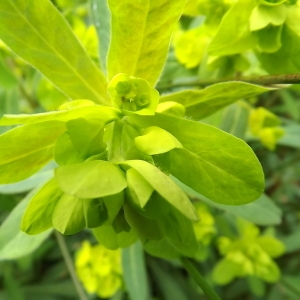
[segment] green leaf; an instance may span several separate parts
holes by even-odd
[[[100,63],[103,71],[106,73],[107,55],[109,47],[110,39],[110,28],[111,26],[110,21],[111,15],[110,17],[110,12],[108,6],[107,0],[91,0],[91,14],[93,22],[96,27],[100,44]]]
[[[80,199],[69,195],[63,194],[56,204],[52,216],[52,223],[54,228],[58,231],[64,234],[68,235],[77,233],[82,230],[85,226],[85,220],[83,212],[83,203],[84,199]]]
[[[59,137],[54,146],[54,150],[53,152],[54,158],[56,163],[60,165],[65,165],[70,164],[79,163],[83,161],[83,159],[75,148],[68,133],[66,132]]]
[[[126,173],[126,178],[130,194],[134,199],[132,200],[136,203],[135,204],[142,208],[146,205],[152,194],[154,190],[152,186],[133,168],[130,168]]]
[[[112,163],[104,161],[89,161],[82,163],[58,167],[55,171],[56,178],[61,189],[68,194],[80,198],[96,198],[116,194],[125,189],[127,185],[124,173],[116,166]]]
[[[14,75],[13,74],[6,65],[0,56],[0,86],[6,88],[4,89],[9,89],[14,87],[17,85],[17,81]]]
[[[52,176],[53,178],[53,170],[56,165],[54,162],[50,162],[49,164],[44,167],[39,171],[25,180],[15,183],[12,184],[0,185],[0,193],[3,194],[15,194],[22,193],[30,191],[38,186],[44,182],[45,182],[47,178],[49,180]]]
[[[131,229],[129,232],[123,231],[117,234],[111,225],[103,225],[101,226],[93,229],[93,233],[100,244],[102,244],[107,248],[113,250],[115,250],[119,248],[124,248],[128,247],[137,241],[137,237],[135,233]]]
[[[142,242],[145,243],[149,240],[159,240],[164,237],[164,235],[157,220],[147,218],[143,216],[135,211],[127,204],[125,204],[124,207],[125,217],[128,223]]]
[[[186,115],[199,119],[206,117],[227,106],[243,98],[248,98],[256,96],[262,93],[267,92],[274,89],[260,86],[252,84],[241,82],[225,82],[212,85],[202,90],[187,90],[165,95],[160,98],[160,102],[164,102],[173,101],[181,104],[185,106],[186,110]]]
[[[215,123],[217,124],[210,123],[210,118],[202,120],[205,123],[209,123],[219,128],[220,129],[225,131],[241,139],[245,140],[249,122],[249,115],[252,108],[248,104],[243,101],[239,101],[227,107],[222,111],[219,112],[220,120]],[[217,114],[211,117],[214,118],[217,116]]]
[[[120,193],[108,196],[102,198],[104,202],[108,212],[108,219],[110,223],[112,223],[122,207],[124,202],[124,195],[123,191]]]
[[[255,34],[258,39],[258,46],[259,50],[263,52],[272,53],[278,51],[282,45],[281,42],[281,38],[282,26],[269,26],[256,32],[255,33]]]
[[[164,218],[160,220],[160,226],[166,237],[170,242],[183,256],[194,257],[199,247],[199,243],[196,239],[193,226],[191,221],[175,210],[171,209],[168,215],[164,217]]]
[[[263,226],[277,225],[281,223],[282,213],[281,209],[265,194],[262,194],[260,198],[253,202],[244,205],[234,206],[226,205],[217,203],[200,194],[186,185],[181,182],[176,178],[172,177],[172,178],[181,189],[190,197],[198,199],[208,204],[209,205],[225,211],[232,214],[236,216],[247,220],[255,224]]]
[[[102,103],[108,103],[106,89],[106,80],[103,74],[95,65],[89,57],[63,17],[50,1],[46,0],[33,1],[19,0],[17,2],[12,0],[3,0],[0,4],[0,37],[12,50],[39,70],[61,90],[73,99],[84,98],[96,101]]]
[[[92,124],[82,118],[78,118],[80,119],[72,120],[68,121],[66,124],[71,141],[74,146],[77,150],[80,156],[84,158],[87,158],[94,155],[99,154],[105,150],[107,146],[103,142],[103,135],[104,131],[102,126],[98,124]]]
[[[250,30],[252,31],[259,30],[264,28],[268,25],[271,24],[275,26],[278,26],[283,24],[286,18],[287,14],[287,7],[284,5],[275,6],[257,5],[253,10],[250,17]]]
[[[140,0],[132,2],[131,0],[108,0],[110,10],[112,17],[112,35],[110,47],[108,55],[108,74],[110,79],[115,75],[119,73],[125,73],[131,76],[139,77],[148,81],[152,87],[154,86],[161,72],[166,59],[169,47],[170,39],[174,26],[178,20],[186,2],[185,0],[170,1],[166,0]]]
[[[151,255],[157,257],[159,257],[165,259],[171,259],[180,258],[181,254],[170,242],[166,237],[159,240],[150,240],[148,241],[143,245],[145,250]]]
[[[206,203],[211,206],[215,207],[247,220],[255,224],[263,226],[273,225],[277,225],[281,223],[282,213],[281,209],[265,194],[263,194],[255,201],[244,205],[234,206],[222,204],[217,203],[213,201],[198,193],[192,189],[175,178],[172,178],[181,189],[190,197],[198,199]]]
[[[243,141],[216,128],[209,125],[177,118],[165,115],[157,114],[153,117],[145,116],[141,117],[137,116],[130,116],[129,120],[137,126],[146,127],[154,125],[163,128],[175,136],[183,145],[184,149],[175,149],[170,152],[171,162],[171,166],[170,173],[195,190],[216,202],[229,205],[237,205],[249,203],[257,199],[262,193],[264,189],[264,176],[261,165],[250,147]]]
[[[52,227],[52,214],[54,210],[56,204],[62,195],[63,193],[59,188],[55,179],[52,179],[44,185],[31,197],[30,202],[26,210],[22,220],[21,229],[23,231],[30,235],[35,235],[41,233],[46,230]]]
[[[154,155],[164,153],[169,151],[175,148],[182,148],[181,143],[173,136],[168,132],[160,128],[155,126],[151,126],[143,130],[142,135],[135,138],[134,140],[138,150],[145,153],[149,155]]]
[[[149,300],[150,296],[145,260],[143,248],[139,242],[138,242],[127,248],[123,249],[122,254],[122,262],[123,276],[125,283],[126,289],[128,293],[131,300]]]
[[[256,5],[256,0],[239,0],[233,4],[224,16],[219,26],[218,30],[211,43],[208,49],[209,55],[220,56],[229,55],[239,53],[254,47],[256,44],[256,40],[255,36],[251,32],[249,26],[249,20],[253,9]]]
[[[298,73],[300,69],[300,58],[298,54],[300,51],[300,28],[299,24],[300,12],[300,7],[294,5],[289,7],[286,21],[282,29],[281,38],[281,42],[282,46],[277,52],[273,53],[261,53],[257,52],[257,55],[264,69],[266,69],[269,73],[273,74],[286,73]],[[274,60],[280,62],[280,64],[274,64]]]
[[[15,128],[5,133],[0,136],[0,183],[10,183],[22,180],[28,177],[36,172],[52,159],[53,155],[53,146],[58,137],[66,130],[65,124],[63,122],[55,121],[49,121],[36,124],[29,124]]]
[[[130,160],[121,164],[127,165],[135,169],[162,197],[180,212],[188,218],[192,220],[198,220],[197,212],[187,196],[174,183],[170,178],[154,166],[144,161],[140,160]],[[142,118],[144,119],[144,115]]]
[[[20,225],[23,214],[31,198],[35,191],[33,191],[24,198],[14,209],[8,217],[2,224],[0,228],[0,260],[4,260],[17,259],[21,257],[25,256],[31,253],[40,246],[43,241],[51,234],[52,230],[48,230],[41,234],[37,236],[30,236],[26,234],[20,230]]]
[[[102,199],[84,199],[82,200],[83,206],[83,210],[85,219],[86,227],[91,228],[95,228],[100,226],[105,222],[107,221],[108,217],[108,212],[104,203]]]
[[[8,114],[3,116],[0,120],[0,126],[8,125],[27,124],[35,123],[39,122],[43,122],[51,120],[66,122],[73,119],[84,118],[90,121],[96,121],[100,123],[106,124],[115,120],[119,118],[120,114],[119,110],[111,107],[105,106],[88,106],[86,107],[75,108],[70,110],[58,111],[37,114],[27,115],[29,114],[11,115]]]

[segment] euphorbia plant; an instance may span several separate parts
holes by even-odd
[[[50,161],[54,159],[57,165],[52,178],[34,194],[25,212],[21,226],[22,230],[31,235],[38,234],[52,227],[64,234],[74,234],[86,227],[92,229],[99,242],[111,249],[129,246],[139,239],[149,254],[165,258],[193,257],[199,249],[192,223],[198,219],[194,206],[186,195],[168,175],[173,176],[193,189],[215,202],[231,205],[245,204],[257,199],[264,191],[264,177],[260,163],[249,146],[243,141],[214,127],[185,118],[191,116],[200,120],[241,98],[257,95],[270,89],[241,82],[220,83],[203,90],[184,90],[176,93],[160,96],[155,87],[165,62],[174,25],[178,21],[186,1],[150,0],[144,1],[108,0],[111,17],[111,38],[107,58],[107,69],[100,70],[89,57],[58,10],[47,0],[2,0],[0,4],[0,38],[16,53],[35,67],[71,99],[56,111],[31,115],[4,115],[0,120],[0,126],[19,125],[0,136],[0,183],[13,183],[24,179],[33,174]]]

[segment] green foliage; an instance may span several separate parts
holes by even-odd
[[[122,300],[126,289],[130,299],[149,299],[153,294],[158,299],[202,299],[203,293],[214,299],[207,288],[198,289],[180,269],[178,258],[187,257],[196,259],[209,280],[221,285],[226,299],[242,299],[246,293],[269,300],[275,292],[264,283],[285,284],[296,271],[274,259],[284,254],[284,246],[269,229],[264,230],[235,217],[241,217],[259,226],[281,225],[282,210],[289,210],[281,204],[292,200],[294,207],[284,222],[291,227],[286,230],[278,226],[279,237],[291,231],[291,237],[284,239],[289,254],[300,249],[294,242],[298,204],[293,199],[299,195],[298,137],[299,105],[295,105],[293,90],[281,92],[278,86],[264,86],[238,81],[211,82],[227,76],[260,75],[270,72],[298,72],[299,3],[295,1],[212,0],[169,1],[163,0],[131,1],[101,0],[81,1],[57,0],[54,6],[50,0],[2,0],[0,7],[0,106],[2,133],[0,137],[0,194],[1,222],[22,196],[11,195],[12,191],[23,193],[35,188],[12,212],[0,228],[0,259],[18,259],[35,251],[54,229],[66,235],[73,235],[66,241],[75,241],[71,249],[75,249],[83,238],[102,244],[93,247],[86,241],[76,257],[77,274],[90,294]],[[0,282],[0,298],[22,299],[24,285],[13,279],[12,270],[3,268],[4,284],[9,293],[3,292]],[[121,279],[119,247],[122,251],[124,286]],[[28,299],[40,299],[39,294],[24,293]],[[218,247],[223,258],[219,262],[214,247]],[[59,268],[50,272],[64,274]],[[287,188],[287,182],[293,182],[293,188]],[[165,263],[157,258],[173,259]],[[259,95],[270,91],[271,97]],[[151,291],[152,281],[158,286]],[[280,282],[280,266],[284,275]],[[277,199],[276,205],[269,196]],[[56,296],[50,293],[49,300]],[[234,286],[241,283],[239,290]]]
[[[62,16],[49,0],[44,0],[36,2],[31,1],[29,11],[27,1],[19,1],[17,3],[9,0],[1,2],[0,9],[0,20],[2,25],[0,35],[2,40],[9,45],[11,49],[38,69],[50,80],[69,97],[73,99],[85,98],[102,103],[107,103],[107,98],[105,77],[101,72],[93,63],[83,48]],[[59,28],[60,34],[57,35],[53,24]],[[64,49],[72,49],[71,53]],[[30,37],[30,40],[24,38],[24,36]],[[27,47],[30,42],[31,48]]]

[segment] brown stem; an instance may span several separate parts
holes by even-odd
[[[177,83],[166,85],[158,85],[157,88],[159,90],[164,90],[176,87],[200,86],[207,86],[212,85],[218,83],[234,81],[238,81],[255,84],[265,85],[288,84],[300,84],[300,73],[296,73],[294,74],[284,74],[272,75],[254,76],[244,77],[240,76],[224,78],[219,79],[203,80],[192,81],[190,82]]]

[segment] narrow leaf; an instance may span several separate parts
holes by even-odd
[[[107,0],[91,0],[91,14],[93,22],[97,30],[99,40],[100,44],[100,53],[99,58],[100,56],[100,62],[102,70],[106,73],[107,64],[106,60],[110,41],[110,26],[111,28],[110,19],[110,12],[108,6]]]
[[[14,209],[8,217],[2,224],[0,228],[0,260],[13,260],[27,255],[31,253],[40,246],[43,241],[51,234],[52,230],[48,230],[37,236],[30,236],[21,231],[20,228],[21,219],[28,204],[35,191],[33,191],[24,198]]]
[[[131,300],[147,300],[150,298],[148,281],[144,253],[143,249],[140,243],[138,242],[127,248],[123,249],[122,254],[122,262],[123,272],[125,284]]]
[[[108,103],[106,89],[106,80],[103,74],[94,64],[81,45],[64,18],[49,0],[19,0],[15,1],[11,0],[2,0],[0,3],[0,38],[15,52],[39,70],[60,89],[67,95],[73,99],[85,98],[102,103]]]
[[[125,73],[129,75],[142,78],[148,81],[152,87],[154,86],[161,72],[167,56],[171,36],[174,26],[178,20],[184,7],[186,0],[171,1],[167,0],[136,0],[138,1],[125,0],[121,1],[117,0],[108,0],[110,10],[112,17],[112,37],[108,57],[108,74],[110,79],[118,73]]]
[[[268,88],[252,84],[241,82],[225,82],[212,85],[202,90],[187,90],[166,95],[160,98],[160,102],[164,102],[171,101],[180,103],[186,107],[186,115],[199,119],[206,117],[227,106],[235,102],[244,98],[250,98],[269,91],[275,89],[271,88]]]
[[[65,122],[71,120],[80,118],[84,118],[88,120],[94,120],[104,124],[108,123],[118,118],[120,114],[120,111],[114,108],[106,106],[87,106],[89,107],[84,107],[61,111],[56,111],[31,115],[27,114],[12,115],[8,114],[3,116],[0,120],[0,126],[11,125],[23,124],[27,124],[47,121],[51,120],[55,120]]]
[[[5,133],[0,136],[0,183],[10,183],[19,181],[24,179],[35,173],[37,171],[52,159],[53,155],[53,146],[58,137],[66,130],[65,124],[63,122],[55,121],[49,121],[36,124],[29,124],[15,128]]]

